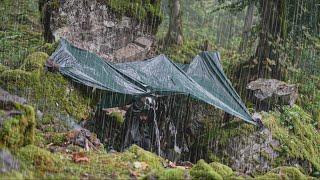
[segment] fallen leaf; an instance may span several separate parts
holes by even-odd
[[[73,153],[72,159],[75,163],[79,163],[83,162],[87,163],[90,162],[89,158],[84,154],[86,153],[80,152],[78,153]]]

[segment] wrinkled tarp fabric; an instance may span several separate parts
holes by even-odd
[[[69,77],[73,80],[80,83],[93,88],[99,89],[105,92],[101,105],[105,108],[120,106],[130,103],[133,99],[146,96],[184,94],[193,98],[207,103],[225,111],[248,122],[255,124],[245,106],[227,78],[221,66],[218,53],[202,52],[188,65],[174,63],[164,55],[160,55],[151,59],[141,61],[122,63],[111,63],[99,57],[95,54],[78,48],[73,46],[67,41],[62,39],[60,45],[50,58],[51,64],[59,65],[59,71],[64,75]]]

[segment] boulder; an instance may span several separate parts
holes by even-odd
[[[249,90],[249,96],[256,106],[256,110],[262,110],[267,111],[271,109],[276,106],[283,105],[288,105],[293,106],[298,96],[298,90],[296,86],[297,85],[291,84],[285,83],[285,82],[274,79],[264,79],[260,78],[256,80],[249,83],[246,88]]]
[[[150,50],[150,46],[154,43],[154,38],[146,38],[149,37],[153,37],[159,24],[149,24],[149,18],[154,20],[154,18],[150,17],[151,15],[143,17],[146,19],[138,19],[135,15],[128,12],[122,14],[121,9],[116,9],[117,5],[115,4],[110,4],[106,1],[90,0],[80,0],[58,1],[57,2],[50,0],[46,0],[45,3],[40,4],[43,16],[42,18],[45,31],[44,34],[45,37],[50,37],[47,41],[57,40],[63,37],[78,47],[95,53],[109,61],[116,62],[139,60],[146,58]],[[150,4],[154,8],[158,7],[157,4]],[[131,4],[128,4],[128,8],[130,8]]]
[[[9,172],[13,170],[19,170],[20,165],[19,163],[12,155],[9,151],[4,149],[0,149],[0,174]]]
[[[22,146],[34,143],[35,133],[35,113],[34,108],[26,104],[26,99],[13,95],[6,91],[0,88],[0,105],[1,103],[0,110],[0,145],[4,145],[10,149],[15,149]]]

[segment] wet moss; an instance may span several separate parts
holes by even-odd
[[[22,65],[21,64],[21,69],[25,70],[26,71],[35,71],[33,70],[43,71],[43,69],[45,65],[46,60],[49,58],[48,54],[47,54],[43,52],[36,52],[27,56]]]
[[[188,179],[188,171],[187,171],[183,169],[176,168],[174,169],[168,169],[162,172],[161,173],[158,178],[161,180],[168,180],[166,179],[175,180]]]
[[[5,119],[1,128],[0,137],[0,144],[1,144],[11,149],[16,149],[22,146],[23,146],[34,143],[35,133],[35,115],[33,107],[25,105],[16,104],[16,109],[22,113],[23,114],[19,115]]]
[[[256,177],[255,179],[263,180],[267,180],[271,179],[280,180],[280,179],[285,180],[295,179],[304,180],[309,179],[308,177],[301,172],[298,168],[294,167],[278,167],[261,176]]]
[[[156,155],[155,154],[144,150],[138,146],[136,145],[132,145],[128,150],[128,152],[132,153],[135,157],[135,159],[140,160],[138,161],[146,162],[148,163],[150,167],[148,168],[152,169],[156,169],[160,170],[163,169],[162,161],[163,162],[165,161],[160,157]]]
[[[142,22],[145,22],[150,26],[156,31],[158,26],[159,26],[163,18],[163,15],[161,11],[161,1],[143,0],[106,0],[107,5],[116,13],[122,16],[124,15],[127,16],[132,17]]]
[[[270,172],[268,173],[267,173],[263,175],[257,177],[254,179],[261,180],[276,180],[285,179],[283,178],[278,174]]]
[[[119,124],[123,124],[124,120],[124,119],[123,115],[119,112],[112,112],[110,115],[112,119],[113,119]]]
[[[212,169],[212,167],[203,160],[200,160],[191,168],[190,173],[191,177],[195,179],[204,179],[217,180],[221,180],[223,179],[222,176]]]
[[[54,173],[60,172],[65,164],[62,161],[60,156],[56,154],[53,154],[48,151],[33,145],[28,145],[18,150],[17,155],[17,156],[23,163],[24,168],[37,172],[35,174]]]
[[[0,179],[11,180],[21,180],[25,179],[23,174],[19,172],[15,171],[9,171],[11,172],[4,173],[0,173]]]
[[[39,52],[30,55],[25,61],[26,63],[22,66],[26,69],[33,71],[26,71],[22,69],[7,70],[3,71],[0,75],[0,84],[7,90],[12,93],[20,96],[25,97],[40,110],[44,113],[47,113],[56,115],[56,111],[62,114],[67,114],[72,116],[79,120],[82,119],[87,119],[89,115],[91,99],[87,96],[83,94],[80,90],[74,88],[72,84],[65,78],[61,75],[56,73],[47,72],[43,70],[45,59],[48,57],[45,53]]]
[[[212,168],[215,171],[223,177],[223,178],[230,177],[234,174],[233,170],[229,167],[225,165],[221,164],[217,162],[213,162],[209,164]]]
[[[320,146],[317,145],[320,144],[320,136],[316,129],[312,124],[311,116],[306,113],[303,109],[298,106],[291,107],[284,107],[282,113],[265,114],[264,116],[266,126],[271,130],[273,137],[280,141],[281,145],[276,149],[279,153],[280,157],[276,158],[274,166],[278,166],[283,164],[291,159],[298,159],[298,160],[310,162],[314,169],[314,171],[320,171]]]

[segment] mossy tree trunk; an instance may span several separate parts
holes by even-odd
[[[182,0],[169,0],[169,18],[170,16],[169,25],[169,29],[166,36],[166,44],[169,45],[182,45],[183,43],[182,20],[181,1]]]
[[[261,29],[259,37],[259,43],[256,52],[255,57],[257,61],[257,76],[261,78],[270,78],[281,79],[281,65],[279,57],[280,53],[279,51],[279,47],[282,43],[285,36],[286,31],[285,18],[285,11],[286,11],[285,7],[286,1],[284,0],[263,0],[259,3],[261,3]]]

